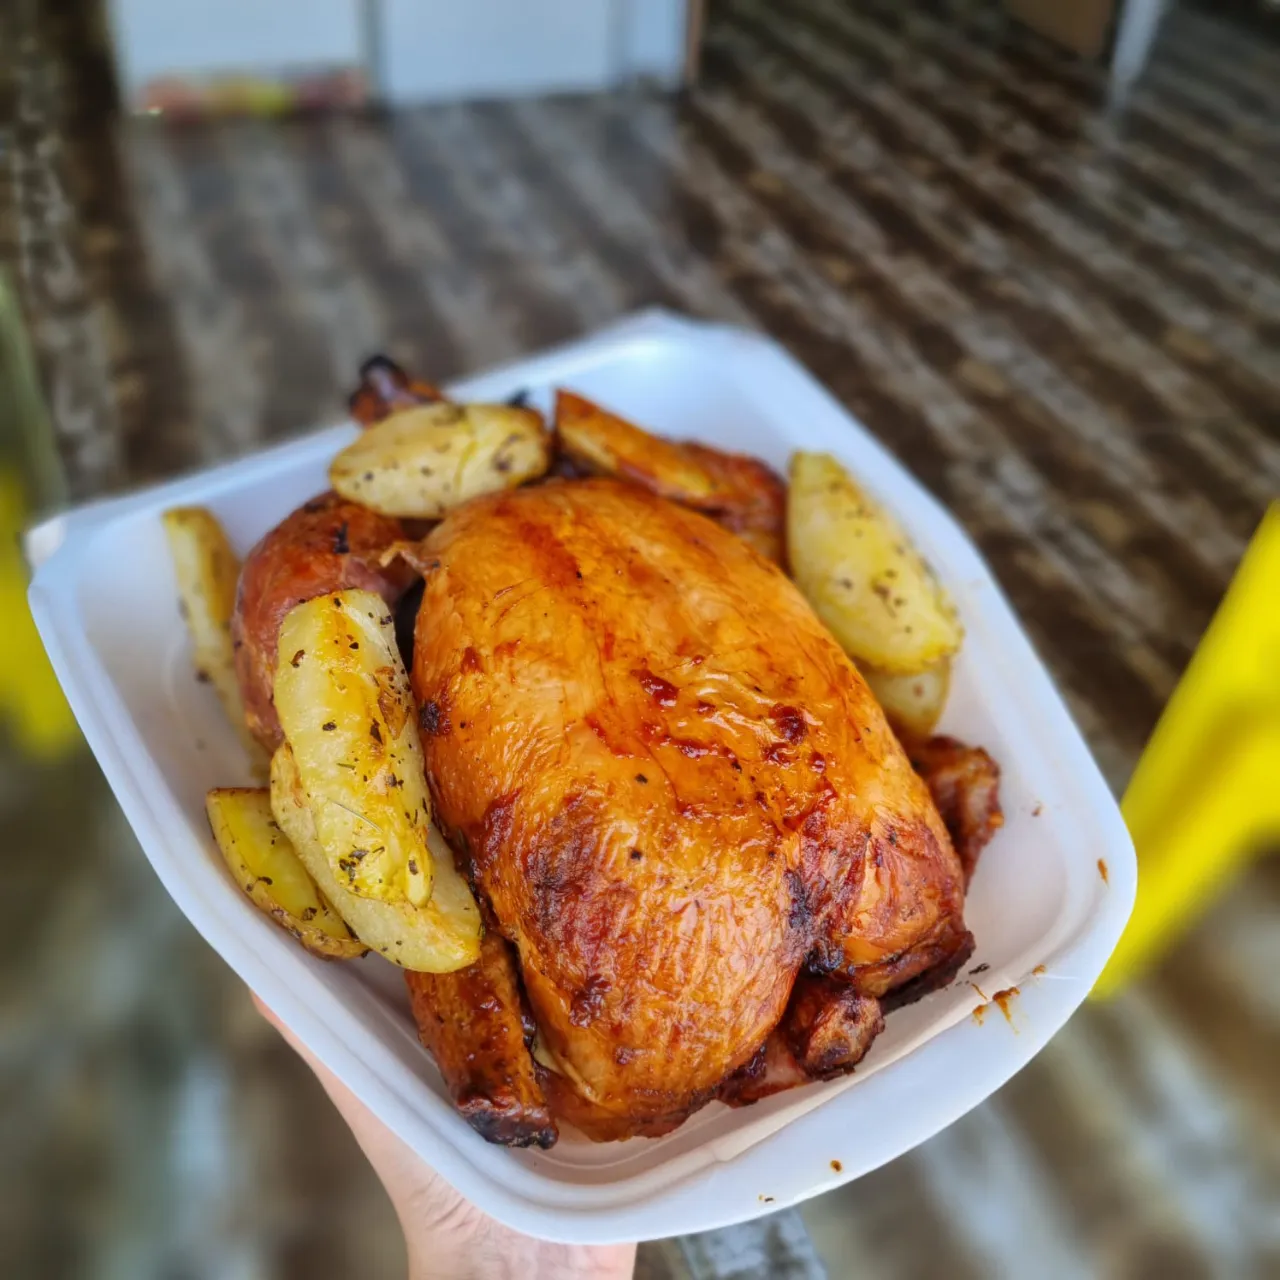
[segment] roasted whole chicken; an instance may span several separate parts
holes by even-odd
[[[412,677],[436,819],[465,861],[502,945],[489,950],[484,1019],[438,1021],[429,1042],[443,1064],[458,1063],[473,1117],[489,1091],[495,1115],[510,1129],[514,1081],[523,1086],[533,1140],[545,1133],[544,1090],[554,1110],[599,1139],[665,1132],[717,1094],[759,1074],[755,1060],[776,1027],[808,1079],[850,1068],[880,1027],[879,998],[925,974],[950,975],[972,950],[963,919],[964,870],[935,806],[857,671],[784,574],[711,520],[618,480],[562,481],[476,501],[451,513],[420,545],[426,592],[417,618]],[[491,1025],[499,1007],[515,1041],[522,1029],[521,985],[539,1035],[538,1058],[484,1075]],[[453,1009],[450,988],[476,981],[471,971],[410,980],[421,1025],[433,1004]]]
[[[851,1071],[883,1028],[885,1013],[950,981],[974,950],[964,919],[964,894],[980,852],[1000,823],[997,764],[983,751],[948,738],[912,734],[922,695],[895,729],[851,659],[787,574],[786,485],[761,463],[698,445],[659,441],[577,396],[560,395],[556,456],[546,477],[520,488],[497,464],[483,481],[504,487],[453,506],[438,523],[382,515],[330,492],[306,504],[264,537],[245,562],[229,630],[247,725],[268,751],[289,751],[276,709],[291,676],[277,642],[285,616],[302,601],[353,588],[394,615],[409,671],[433,819],[476,897],[484,929],[465,967],[446,973],[405,969],[415,1020],[462,1115],[491,1142],[549,1147],[566,1121],[597,1141],[663,1134],[713,1099],[741,1106],[774,1092]],[[436,389],[377,359],[364,367],[352,410],[365,426],[440,397]],[[427,481],[443,453],[425,416],[409,443]],[[934,702],[944,698],[951,654],[929,652]],[[888,537],[886,580],[907,552]],[[381,746],[382,719],[368,726]]]

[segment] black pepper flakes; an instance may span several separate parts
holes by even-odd
[[[325,723],[321,726],[323,731],[327,732],[336,730],[336,721],[330,721]]]
[[[348,522],[344,521],[339,527],[335,533],[334,537],[333,550],[335,554],[341,555],[350,553],[350,547],[348,537]]]
[[[305,655],[305,649],[299,649],[293,656],[291,660],[291,666],[296,669]]]

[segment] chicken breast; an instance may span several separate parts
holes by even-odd
[[[973,942],[962,921],[964,873],[938,812],[855,668],[783,573],[710,519],[623,482],[565,480],[478,499],[451,513],[420,546],[425,591],[416,626],[412,677],[437,820],[461,856],[497,931],[511,942],[549,1068],[540,1068],[553,1111],[601,1139],[664,1131],[712,1097],[761,1052],[783,1017],[801,971],[815,974],[784,1033],[792,1059],[819,1077],[852,1064],[880,1027],[877,998],[967,953]]]

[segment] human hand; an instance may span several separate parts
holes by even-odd
[[[634,1273],[636,1245],[574,1246],[541,1242],[502,1225],[464,1199],[379,1120],[307,1050],[255,995],[254,1004],[313,1071],[353,1134],[388,1193],[405,1235],[409,1261],[409,1280],[499,1280],[553,1277],[557,1280],[624,1280]]]

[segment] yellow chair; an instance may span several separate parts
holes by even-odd
[[[14,471],[0,468],[0,617],[6,621],[0,627],[0,715],[7,723],[21,751],[36,758],[55,758],[78,742],[78,730],[44,650],[28,608],[26,568],[21,558],[19,535],[26,521],[21,487]]]
[[[1135,910],[1118,947],[1094,989],[1094,997],[1107,997],[1154,961],[1209,904],[1236,870],[1271,844],[1280,844],[1280,501],[1268,509],[1205,636],[1160,719],[1123,798],[1122,811],[1138,854],[1139,880]]]

